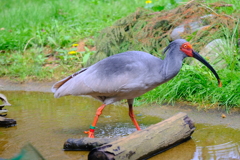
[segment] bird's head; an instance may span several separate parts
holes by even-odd
[[[193,50],[192,45],[190,43],[183,39],[177,39],[170,43],[168,47],[164,50],[164,52],[174,46],[175,47],[179,47],[180,45],[180,51],[188,57],[192,57],[198,60],[210,69],[213,73],[217,79],[218,81],[218,86],[221,87],[222,87],[222,84],[220,79],[217,73],[214,69],[200,54]]]
[[[187,56],[192,57],[193,57],[193,52],[192,45],[188,42],[183,43],[180,47],[180,50],[186,54]]]

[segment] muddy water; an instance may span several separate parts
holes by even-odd
[[[30,143],[48,160],[74,160],[81,159],[86,160],[87,158],[88,152],[78,151],[62,151],[63,143],[69,138],[81,138],[86,136],[83,132],[88,129],[90,124],[91,124],[96,110],[101,104],[100,102],[88,97],[76,97],[70,96],[57,99],[53,98],[53,93],[14,91],[0,91],[7,96],[12,106],[6,107],[9,111],[7,118],[14,118],[17,122],[17,126],[8,128],[0,128],[0,158],[10,158],[20,152],[20,150],[25,144]],[[199,160],[240,159],[240,131],[238,127],[234,128],[226,127],[226,125],[214,125],[200,124],[196,124],[197,129],[192,136],[192,139],[180,145],[153,157],[149,160]],[[96,131],[96,137],[106,137],[125,136],[135,131],[135,127],[133,126],[129,117],[128,116],[128,108],[120,105],[110,105],[105,108],[102,115],[99,120]],[[141,129],[153,124],[157,123],[163,119],[151,114],[147,115],[146,107],[144,108],[139,107],[136,110],[137,119],[141,125]]]

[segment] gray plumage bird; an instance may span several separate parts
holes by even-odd
[[[89,95],[99,100],[103,103],[97,110],[96,115],[88,133],[88,137],[94,138],[94,131],[98,118],[101,114],[103,109],[107,105],[126,98],[129,106],[129,115],[137,129],[137,130],[141,130],[133,114],[133,99],[143,94],[168,81],[177,75],[182,66],[183,59],[187,57],[192,57],[197,59],[209,68],[217,78],[219,86],[221,86],[221,82],[219,76],[209,63],[196,52],[192,48],[190,43],[183,39],[177,39],[169,44],[163,52],[167,52],[165,59],[163,60],[145,52],[139,51],[129,51],[117,54],[104,59],[87,68],[84,68],[77,72],[54,84],[52,90],[56,98],[68,95]]]

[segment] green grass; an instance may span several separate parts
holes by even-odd
[[[229,111],[233,107],[240,107],[240,85],[239,80],[240,78],[239,71],[234,71],[227,69],[222,70],[218,72],[223,84],[223,87],[218,87],[217,81],[213,75],[209,73],[208,68],[205,67],[201,68],[190,66],[185,64],[178,75],[173,79],[166,83],[158,87],[138,98],[138,101],[146,103],[156,103],[160,104],[165,103],[173,103],[177,101],[186,101],[195,103],[199,103],[205,106],[218,106]]]
[[[171,9],[182,3],[176,3],[177,0],[173,0],[169,1],[165,0],[152,1],[151,5],[145,3],[145,0],[60,0],[10,0],[6,1],[0,1],[0,77],[8,77],[22,81],[30,79],[43,80],[63,77],[80,69],[89,57],[94,51],[87,50],[86,52],[78,53],[74,55],[69,55],[68,52],[77,49],[70,46],[86,38],[89,45],[94,45],[94,37],[98,36],[99,32],[106,27],[111,25],[117,20],[130,14],[136,11],[137,7],[143,7],[157,11],[164,9]],[[218,88],[213,75],[204,67],[189,66],[186,63],[177,77],[165,84],[138,98],[138,102],[156,102],[160,103],[165,102],[174,102],[180,100],[195,102],[205,104],[216,104],[223,105],[228,109],[232,107],[239,107],[240,92],[239,61],[239,49],[235,44],[239,35],[237,27],[234,31],[230,31],[226,28],[225,32],[227,44],[224,48],[221,56],[227,61],[228,65],[225,69],[219,70],[217,69],[223,83],[223,88]],[[240,3],[236,0],[226,0],[225,2],[233,6],[215,8],[214,11],[218,13],[225,13],[232,17],[239,15]],[[52,56],[56,59],[50,62],[47,59]],[[210,0],[208,3],[216,2],[216,0]],[[208,4],[204,4],[210,8],[208,9],[213,9]],[[58,64],[58,66],[53,65]]]
[[[2,30],[0,30],[0,50],[5,51],[23,51],[31,47],[39,47],[48,46],[54,49],[68,47],[73,43],[90,36],[96,36],[100,30],[110,25],[115,21],[135,11],[139,7],[147,7],[144,0],[135,0],[131,1],[123,0],[63,0],[60,1],[54,0],[38,0],[40,1],[23,0],[20,2],[16,0],[0,1],[0,22]],[[158,1],[152,1],[152,8],[156,10],[159,9],[170,9],[182,3],[177,3],[173,0],[169,1],[163,0]],[[232,7],[221,7],[217,10],[220,12],[224,12],[231,14],[240,9],[240,4],[235,0],[228,0],[227,3],[234,4]]]
[[[40,1],[23,0],[20,2],[16,0],[11,0],[9,1],[1,1],[0,4],[0,27],[6,29],[0,32],[1,39],[0,44],[0,50],[22,50],[27,47],[36,46],[43,46],[48,45],[54,48],[67,46],[74,42],[76,42],[83,38],[95,35],[103,28],[112,24],[116,20],[130,13],[135,11],[137,7],[144,5],[144,1],[137,0],[133,1],[119,0],[120,1],[96,0],[60,0],[62,1],[54,0],[38,0]]]

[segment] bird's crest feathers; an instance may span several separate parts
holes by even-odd
[[[179,48],[182,44],[188,42],[184,39],[177,39],[173,41],[164,49],[163,53],[164,52],[165,53],[170,49],[173,47],[179,46]]]

